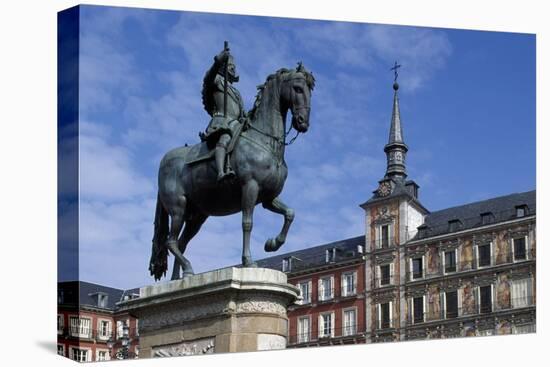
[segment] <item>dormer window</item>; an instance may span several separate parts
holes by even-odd
[[[336,261],[336,248],[329,248],[331,249],[326,249],[325,254],[325,259],[326,263],[331,263]]]
[[[448,230],[449,232],[453,232],[459,230],[461,227],[461,221],[457,219],[452,220],[448,221]]]
[[[527,213],[527,206],[525,205],[520,205],[515,207],[516,212],[515,213],[517,218],[524,217]]]
[[[481,214],[481,224],[484,225],[490,224],[494,222],[494,216],[492,212],[486,212]]]
[[[103,308],[107,308],[108,300],[108,295],[106,294],[98,294],[98,307]]]
[[[284,258],[282,261],[282,271],[285,272],[290,272],[291,270],[291,259],[289,256],[288,258]]]
[[[426,238],[428,235],[429,228],[425,223],[417,228],[418,232],[418,238],[423,239],[421,238]]]

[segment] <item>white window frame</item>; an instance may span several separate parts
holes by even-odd
[[[517,260],[515,258],[515,245],[514,241],[521,238],[522,237],[518,237],[512,238],[511,245],[512,258],[512,262],[516,263],[517,262],[521,262],[529,260],[529,237],[530,236],[526,235],[523,237],[525,241],[525,259],[521,259]]]
[[[90,362],[92,361],[91,354],[91,348],[79,346],[70,346],[70,351],[69,358],[74,361],[83,362]],[[75,360],[74,357],[75,350],[82,351],[86,351],[86,359],[84,360],[79,360],[81,359]]]
[[[337,248],[333,247],[325,250],[325,263],[332,263],[336,262],[336,249]]]
[[[298,288],[300,289],[300,293],[302,297],[302,301],[301,299],[299,303],[301,305],[309,304],[312,303],[312,281],[310,280],[302,280],[297,283]],[[302,287],[301,287],[303,284],[307,284],[308,289],[307,298],[307,302],[303,295],[305,294],[302,294]]]
[[[97,334],[99,339],[104,340],[108,340],[112,334],[112,321],[109,319],[102,318],[98,318],[97,323]],[[107,322],[107,335],[102,335],[102,331],[103,331],[101,327],[102,322]]]
[[[300,343],[306,343],[310,341],[311,339],[311,316],[309,315],[305,315],[307,316],[302,316],[297,318],[297,342]],[[307,320],[307,331],[302,331],[303,328],[301,324],[304,320]]]
[[[533,278],[529,277],[513,280],[512,280],[510,288],[511,302],[511,307],[515,309],[516,308],[520,308],[529,307],[533,305],[533,300],[528,297],[533,297]],[[517,289],[514,283],[523,282],[523,281],[527,282],[526,289],[527,294],[526,295],[527,298],[525,303],[519,303],[518,301],[519,297],[515,294]]]
[[[348,307],[350,308],[346,308],[342,309],[342,336],[349,336],[357,334],[357,307]],[[346,313],[349,313],[347,312],[352,312],[354,313],[354,317],[352,323],[352,325],[346,325]],[[352,330],[349,333],[348,330]]]
[[[78,315],[69,315],[69,332],[71,336],[82,338],[92,338],[92,329],[93,327],[91,318]],[[86,329],[83,324],[84,319],[88,324],[87,332],[82,331]],[[77,320],[76,325],[73,325],[72,320]],[[79,332],[75,333],[74,331],[75,326]]]
[[[393,301],[387,301],[389,302],[379,303],[376,305],[377,319],[377,327],[378,329],[382,329],[381,310],[381,305],[384,304],[388,303],[389,305],[389,328],[393,328],[394,327],[393,322]]]
[[[487,268],[493,266],[494,264],[494,258],[493,260],[494,255],[494,251],[493,240],[488,243],[478,244],[475,246],[476,268],[477,269]],[[479,246],[486,246],[484,245],[489,245],[490,249],[490,258],[489,265],[480,266],[479,264],[480,260],[479,253]]]
[[[457,248],[453,249],[455,250],[442,250],[440,254],[442,266],[443,268],[442,270],[443,274],[453,274],[458,272],[459,270],[459,252]],[[455,271],[453,272],[447,272],[446,269],[446,253],[453,251],[454,251],[455,255]]]
[[[328,276],[324,276],[319,278],[318,283],[318,300],[321,301],[328,301],[334,299],[334,275],[330,275]],[[325,296],[325,291],[324,293],[325,288],[323,282],[323,280],[327,280],[325,279],[329,279],[330,291],[330,295],[327,299]]]
[[[319,314],[318,325],[318,332],[319,338],[330,337],[334,337],[335,321],[335,316],[334,312],[323,312]],[[329,315],[330,319],[330,335],[325,334],[325,328],[324,317]]]
[[[291,270],[291,258],[289,257],[287,258],[283,258],[282,261],[282,272],[290,272]]]
[[[410,258],[409,261],[409,266],[410,280],[413,281],[418,280],[425,279],[425,267],[426,269],[425,255],[421,255],[423,256],[415,256]],[[414,278],[414,274],[413,269],[414,269],[413,264],[413,260],[418,259],[421,258],[422,260],[422,265],[421,270],[422,276],[419,278]]]
[[[344,297],[353,296],[357,294],[357,271],[346,271],[341,274],[341,296]],[[353,281],[353,288],[351,292],[348,292],[347,286],[348,284],[347,280],[347,276],[351,276],[351,277]]]
[[[58,335],[62,335],[63,334],[63,330],[65,326],[64,323],[64,316],[63,314],[59,314],[57,315],[58,319],[57,332]]]
[[[392,235],[391,235],[393,231],[393,224],[392,222],[388,222],[386,223],[380,224],[375,227],[375,233],[376,237],[375,242],[375,248],[377,249],[381,249],[382,247],[382,227],[387,226],[388,226],[388,248],[392,247],[393,245]]]
[[[512,333],[515,334],[521,334],[536,333],[536,324],[526,324],[522,325],[513,325],[512,328]],[[527,327],[531,329],[530,331],[518,332],[518,328],[522,328],[523,327]]]
[[[107,349],[98,349],[100,348],[96,349],[95,361],[108,361],[112,358],[110,358],[109,350]],[[105,352],[105,359],[99,359],[99,353],[101,352]]]
[[[412,297],[410,298],[410,302],[411,316],[410,314],[411,320],[411,324],[423,323],[426,322],[426,316],[427,312],[426,303],[426,295],[422,295],[422,304],[423,308],[422,313],[422,322],[416,322],[414,316],[414,299],[417,298],[421,298],[419,297]]]
[[[66,349],[64,344],[60,343],[58,343],[57,346],[57,354],[61,356],[66,357]],[[59,354],[59,347],[63,348],[62,349],[62,353],[64,354]]]
[[[477,286],[476,289],[476,294],[477,310],[478,314],[482,314],[481,313],[480,290],[481,286]],[[491,312],[494,312],[495,304],[495,289],[494,284],[491,283],[490,286],[491,286],[491,290],[490,295],[491,293]]]

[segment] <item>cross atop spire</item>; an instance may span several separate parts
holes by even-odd
[[[399,68],[402,66],[396,62],[398,61],[395,61],[395,63],[393,67],[390,70],[394,71],[394,83],[396,83],[398,76],[398,68]]]
[[[387,157],[387,165],[386,178],[392,178],[403,179],[407,176],[405,166],[405,159],[408,148],[404,142],[403,136],[402,125],[400,115],[398,92],[399,86],[396,81],[398,76],[397,70],[401,67],[396,61],[394,65],[390,70],[394,71],[394,82],[393,86],[394,92],[393,105],[388,144],[384,147]]]

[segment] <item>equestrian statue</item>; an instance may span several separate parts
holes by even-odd
[[[250,250],[250,237],[253,224],[253,212],[256,205],[261,203],[264,208],[284,216],[284,225],[277,236],[266,241],[264,251],[276,251],[284,244],[290,226],[294,218],[294,211],[279,199],[287,176],[287,167],[284,157],[285,147],[289,144],[286,140],[292,127],[297,131],[296,136],[307,131],[309,127],[310,101],[315,82],[313,75],[300,63],[293,69],[280,69],[268,76],[264,84],[260,86],[252,109],[245,114],[240,94],[233,84],[239,80],[235,64],[226,42],[223,50],[214,58],[214,62],[204,77],[202,94],[203,104],[211,119],[205,132],[199,134],[202,142],[195,145],[176,148],[165,154],[160,163],[158,178],[158,190],[151,257],[149,267],[150,274],[157,280],[166,275],[169,251],[175,256],[171,280],[194,274],[191,264],[183,255],[189,242],[198,232],[208,216],[224,216],[242,212],[242,267],[255,267]],[[291,127],[286,128],[286,117],[289,110],[292,114]]]

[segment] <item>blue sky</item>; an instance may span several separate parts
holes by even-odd
[[[419,183],[421,202],[432,211],[481,199],[535,189],[535,35],[258,17],[84,6],[81,11],[80,108],[81,205],[80,210],[80,279],[123,288],[139,286],[153,282],[147,271],[152,236],[158,164],[164,152],[174,147],[198,142],[198,132],[204,130],[209,118],[202,108],[200,92],[202,76],[227,39],[241,76],[238,87],[249,109],[257,88],[268,74],[281,67],[293,67],[300,59],[318,80],[312,95],[311,130],[285,151],[290,174],[281,197],[296,210],[296,219],[281,253],[363,234],[363,211],[357,206],[368,199],[385,171],[384,145],[387,141],[393,95],[391,67],[396,59],[400,64],[400,104],[405,140],[409,147],[407,166],[409,177]],[[186,253],[197,272],[239,263],[241,250],[241,215],[209,219],[190,245]],[[282,223],[281,217],[257,207],[252,238],[252,254],[255,259],[265,257],[263,242],[278,232]]]

